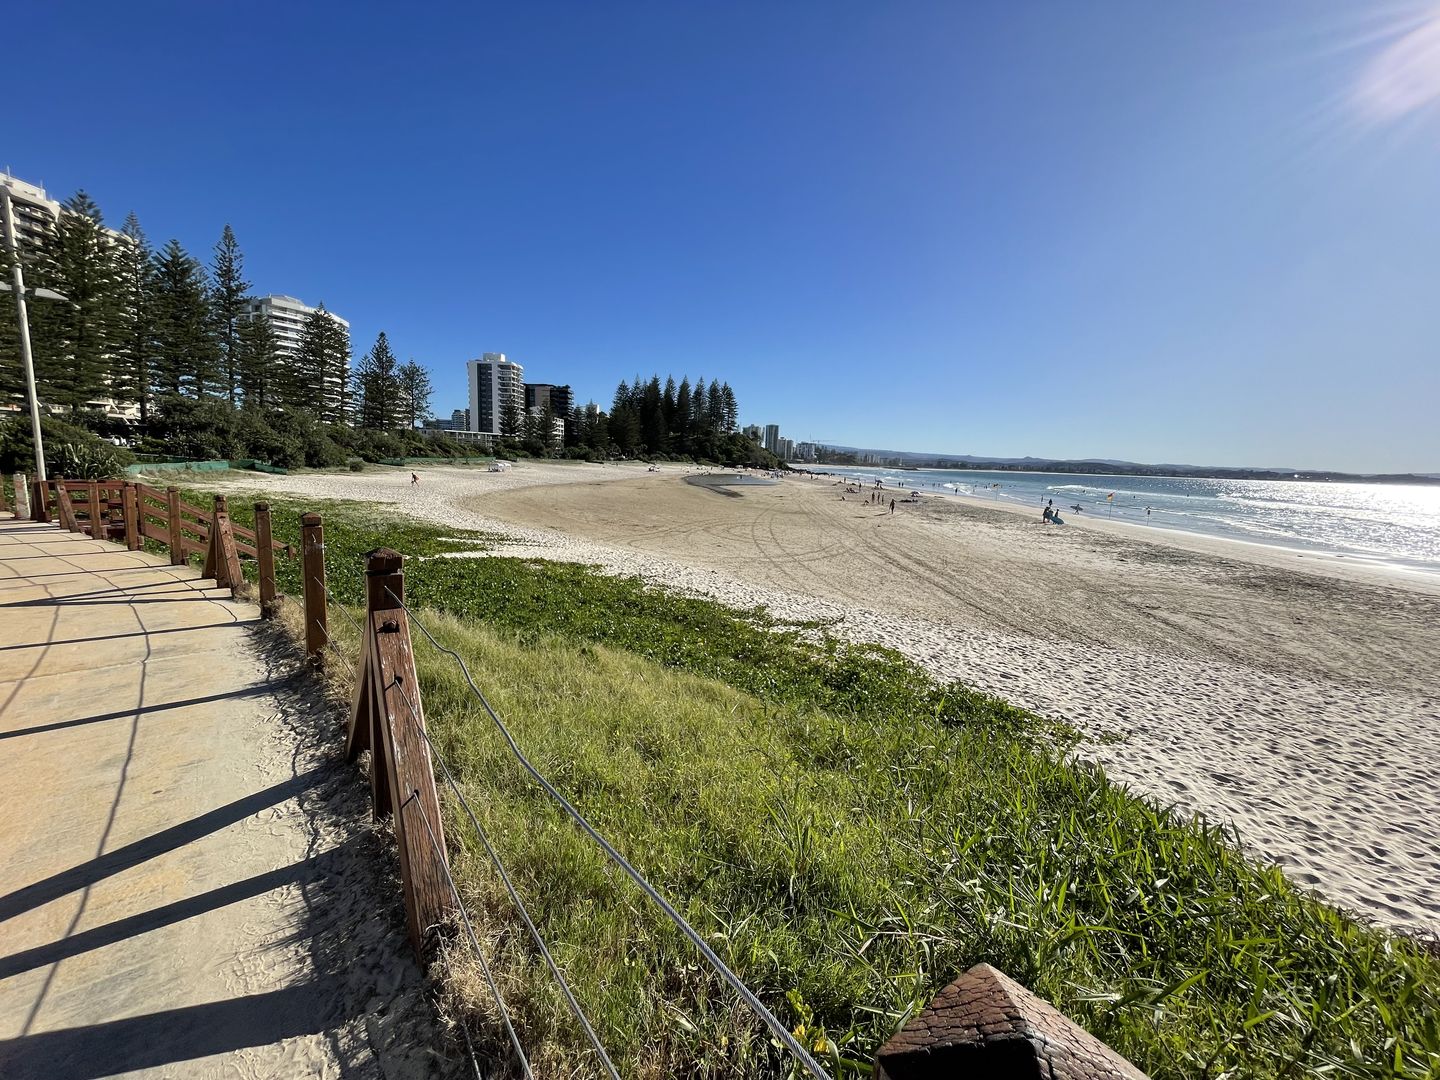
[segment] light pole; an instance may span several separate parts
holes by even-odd
[[[35,455],[35,478],[42,482],[47,479],[44,459],[39,407],[34,371],[22,269],[16,240],[11,195],[8,185],[0,184],[0,205],[3,209],[3,218],[5,241],[12,264],[13,288],[15,299],[23,365],[26,379]],[[36,295],[54,299],[67,299],[51,290],[36,289]],[[8,288],[0,282],[0,288]]]

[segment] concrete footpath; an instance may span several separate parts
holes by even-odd
[[[455,1071],[406,942],[392,856],[369,826],[363,781],[339,760],[343,735],[334,711],[276,629],[259,622],[256,605],[233,601],[186,568],[41,524],[0,520],[0,1077],[429,1077]]]

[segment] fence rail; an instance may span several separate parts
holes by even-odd
[[[320,514],[301,516],[305,642],[309,660],[320,666],[328,650],[344,664],[357,663],[346,737],[347,760],[368,752],[373,815],[393,819],[408,935],[422,957],[436,941],[431,931],[455,915],[472,946],[523,1076],[533,1076],[525,1050],[450,870],[434,769],[436,765],[480,841],[606,1075],[618,1079],[618,1072],[531,916],[452,770],[427,732],[411,636],[412,623],[438,652],[452,659],[519,764],[574,823],[659,908],[763,1023],[800,1069],[818,1080],[830,1080],[828,1073],[649,881],[584,817],[526,756],[458,653],[439,642],[405,603],[404,556],[384,547],[365,556],[366,611],[359,620],[335,600],[326,582],[324,530]],[[940,1075],[982,1075],[1005,1080],[1052,1074],[1099,1080],[1145,1080],[1144,1074],[1065,1017],[993,968],[980,964],[948,986],[878,1051],[874,1073],[879,1080],[921,1080]],[[240,528],[230,518],[226,497],[217,495],[209,512],[182,502],[175,486],[162,490],[134,482],[54,481],[29,485],[15,477],[16,514],[29,496],[30,518],[141,549],[145,538],[169,548],[172,563],[184,563],[193,552],[205,554],[204,574],[233,589],[241,583],[240,558],[258,561],[262,614],[272,617],[281,599],[275,589],[274,554],[291,550],[274,544],[268,503],[255,503],[255,530]],[[329,611],[332,606],[348,621],[358,638],[358,661],[353,661],[329,633]]]
[[[290,546],[274,544],[268,503],[254,503],[256,529],[245,528],[231,520],[225,495],[216,495],[209,511],[182,501],[177,487],[161,489],[135,481],[73,481],[58,477],[48,481],[27,480],[19,473],[12,478],[17,516],[24,509],[31,521],[56,523],[62,528],[97,539],[124,543],[129,550],[142,550],[147,540],[166,548],[172,565],[184,565],[193,554],[204,557],[202,574],[233,593],[244,583],[241,559],[257,562],[262,615],[267,618],[274,616],[279,600],[274,569],[276,553],[291,555]]]

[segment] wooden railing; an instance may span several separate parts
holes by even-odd
[[[367,610],[360,627],[359,658],[347,736],[347,756],[352,759],[369,750],[370,776],[375,818],[394,817],[407,922],[413,946],[424,955],[428,933],[457,908],[458,894],[450,873],[404,598],[403,556],[383,548],[366,556]],[[17,515],[28,494],[31,521],[54,523],[70,531],[144,550],[146,540],[167,550],[171,564],[184,565],[193,554],[204,556],[202,575],[233,591],[243,582],[241,559],[256,561],[262,616],[272,618],[283,598],[276,592],[275,555],[294,556],[292,548],[274,542],[269,504],[254,503],[254,530],[233,522],[225,495],[216,495],[209,510],[184,502],[177,487],[161,489],[133,481],[69,481],[62,478],[27,484],[19,474],[15,478]],[[329,650],[349,662],[329,633],[323,524],[318,514],[302,515],[303,575],[307,656],[318,667]]]
[[[143,550],[146,539],[168,550],[171,565],[184,565],[193,554],[204,557],[202,574],[233,593],[244,583],[241,559],[257,562],[262,616],[272,618],[278,606],[274,562],[277,552],[292,555],[290,546],[274,544],[268,503],[254,503],[256,528],[252,530],[231,521],[226,496],[216,495],[209,511],[182,501],[177,487],[162,489],[134,481],[71,481],[60,478],[28,483],[30,520],[56,523],[63,528],[98,539],[124,543],[129,550]],[[17,513],[27,485],[19,474],[14,479]]]

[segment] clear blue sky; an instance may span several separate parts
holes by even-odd
[[[1381,470],[1440,470],[1440,24],[1435,7],[1273,0],[1266,3],[824,3],[231,4],[38,4],[26,13],[23,46],[5,57],[11,101],[0,115],[0,164],[64,197],[85,187],[116,225],[133,208],[155,243],[174,236],[204,260],[225,222],[235,226],[255,288],[321,301],[351,320],[357,355],[384,328],[398,352],[435,371],[438,412],[464,404],[464,360],[503,350],[535,381],[565,382],[607,404],[619,378],[670,372],[729,379],[748,422],[777,422],[795,438],[917,450]]]

